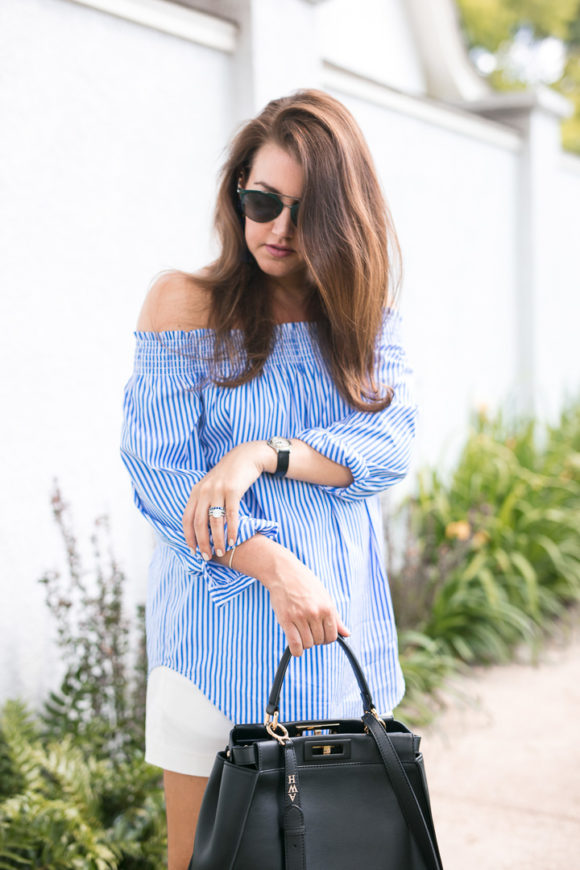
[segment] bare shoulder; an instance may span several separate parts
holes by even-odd
[[[196,276],[174,270],[169,270],[157,276],[147,293],[138,319],[137,330],[142,331],[160,332],[167,330],[189,330],[207,327],[210,307],[210,293],[197,282]],[[197,274],[204,275],[207,269],[203,269]]]

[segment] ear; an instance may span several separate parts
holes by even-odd
[[[242,229],[244,229],[245,223],[245,218],[243,214],[240,197],[237,191],[233,194],[233,206],[235,211],[239,218]],[[237,188],[244,189],[244,178],[243,171],[240,171],[237,182]]]

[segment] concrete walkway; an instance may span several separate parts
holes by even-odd
[[[580,866],[580,628],[576,628],[567,642],[552,644],[541,653],[539,666],[514,664],[490,669],[476,668],[471,676],[455,683],[465,695],[463,701],[456,701],[427,728],[415,730],[423,736],[422,745],[434,816],[444,870],[578,870]]]

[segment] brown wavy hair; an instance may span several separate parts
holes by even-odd
[[[355,410],[380,411],[389,405],[394,393],[389,385],[384,396],[375,382],[375,344],[387,307],[395,308],[397,286],[393,289],[392,254],[401,267],[401,251],[391,216],[381,189],[369,148],[355,119],[342,103],[321,90],[307,89],[270,101],[259,115],[242,126],[232,140],[225,164],[221,171],[214,223],[221,245],[221,254],[203,272],[190,276],[210,294],[209,323],[215,331],[214,362],[227,358],[234,367],[230,377],[214,378],[221,386],[236,387],[259,375],[272,349],[274,325],[267,288],[268,276],[264,274],[247,248],[244,235],[244,220],[236,191],[240,174],[245,179],[249,174],[256,151],[266,143],[274,143],[288,152],[303,167],[304,185],[298,213],[297,235],[307,269],[307,311],[318,327],[319,345],[330,374],[340,394]],[[242,329],[245,355],[243,362],[230,330]]]

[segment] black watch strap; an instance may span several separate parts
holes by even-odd
[[[277,453],[277,465],[273,474],[276,476],[284,476],[288,469],[289,465],[290,447],[290,443],[288,439],[277,436],[275,436],[267,440],[268,445]]]
[[[290,454],[289,450],[279,450],[277,454],[277,465],[275,473],[276,475],[281,476],[285,475],[288,469],[289,465],[289,458]]]

